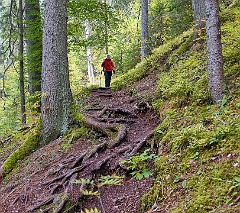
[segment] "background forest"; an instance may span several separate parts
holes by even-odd
[[[107,7],[96,0],[94,1],[68,1],[68,51],[71,87],[73,94],[77,94],[81,87],[93,84],[103,87],[103,75],[101,75],[101,62],[105,58],[106,48],[106,39],[108,39],[109,52],[112,56],[117,71],[115,77],[134,67],[141,60],[140,49],[140,1],[112,1],[108,2]],[[29,44],[29,40],[38,40],[34,44],[32,48],[24,48],[23,55],[19,52],[19,20],[18,16],[19,12],[18,1],[1,1],[1,109],[1,121],[0,128],[2,137],[7,133],[9,129],[19,129],[21,125],[21,114],[19,84],[19,59],[23,59],[24,63],[24,92],[26,99],[26,106],[27,122],[31,123],[35,117],[34,108],[40,103],[33,101],[38,99],[31,89],[31,82],[32,77],[29,73],[33,68],[37,70],[41,69],[41,61],[39,62],[41,44],[41,22],[32,20],[28,17],[25,12],[24,27],[24,40],[25,44]],[[193,19],[191,9],[191,1],[149,1],[149,47],[152,49],[179,35],[193,25]],[[90,51],[92,71],[88,68],[89,53],[87,53],[88,47]],[[88,21],[89,34],[87,38],[86,21]],[[35,61],[35,63],[29,63],[29,61]]]
[[[148,155],[138,153],[141,159],[156,159],[148,162],[151,167],[151,188],[141,198],[140,212],[239,212],[240,188],[240,147],[239,143],[240,127],[239,111],[240,107],[240,41],[239,37],[240,27],[240,2],[236,0],[219,0],[219,15],[221,27],[221,39],[223,63],[223,94],[220,100],[214,102],[209,87],[207,38],[205,18],[196,17],[201,10],[197,3],[205,1],[185,0],[136,0],[68,0],[67,5],[67,33],[69,76],[74,105],[72,111],[76,124],[62,135],[61,152],[66,153],[79,138],[86,137],[88,141],[98,137],[94,131],[85,126],[81,110],[87,110],[84,101],[89,95],[89,90],[103,87],[104,81],[101,64],[107,52],[115,63],[116,72],[113,76],[112,87],[113,92],[124,91],[125,95],[140,102],[149,103],[159,121],[146,145],[152,152]],[[41,93],[42,51],[42,38],[44,22],[44,3],[32,0],[26,0],[21,8],[21,1],[5,0],[0,2],[1,27],[0,32],[0,115],[1,119],[0,128],[0,162],[5,171],[3,184],[17,179],[14,175],[33,161],[25,155],[34,153],[40,139],[39,127],[41,117],[40,108],[40,99],[46,95]],[[147,37],[144,37],[143,12],[144,1],[148,6]],[[146,84],[156,86],[156,90],[143,93],[138,88]],[[144,176],[139,168],[133,168],[133,174],[141,173],[139,182]],[[144,82],[148,75],[153,75],[156,82],[150,81]],[[49,162],[59,154],[59,149],[56,154],[51,154]],[[132,163],[134,158],[130,158],[128,162]],[[63,195],[62,200],[69,202]]]

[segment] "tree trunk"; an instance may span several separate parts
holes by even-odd
[[[223,96],[223,61],[222,52],[221,35],[220,31],[219,12],[219,5],[217,0],[205,0],[206,12],[206,22],[207,44],[207,50],[208,72],[208,84],[210,91],[211,96],[214,103],[218,102],[218,101],[222,100]]]
[[[89,46],[87,46],[87,54],[88,70],[88,75],[90,83],[91,84],[93,84],[95,80],[94,74],[93,69],[94,71],[92,62],[91,47]],[[90,34],[90,27],[88,19],[87,21],[86,19],[85,24],[86,40],[88,41]]]
[[[148,39],[148,0],[141,0],[141,36],[140,40],[141,46],[141,59],[143,59],[149,54]]]
[[[29,85],[29,91],[30,95],[32,95],[36,92],[41,91],[41,80],[42,58],[42,26],[40,12],[39,0],[25,0],[25,10],[26,26],[25,30],[26,34],[27,54],[28,77]]]
[[[205,11],[206,13],[205,4],[205,0],[192,0],[192,7],[194,19],[195,26],[194,27],[194,33],[193,40],[196,40],[202,33],[203,29],[205,29]]]
[[[22,125],[26,124],[25,104],[25,97],[24,80],[24,71],[23,54],[23,11],[22,0],[19,0],[19,59],[20,57],[19,64],[19,81],[20,97],[21,115],[21,121]]]
[[[68,64],[67,49],[67,17],[66,4],[67,0],[46,0],[44,7],[44,16],[43,39],[43,48],[42,81],[42,101],[41,110],[43,139],[40,145],[44,145],[62,135],[68,128],[71,121],[70,108],[72,97],[70,88]]]

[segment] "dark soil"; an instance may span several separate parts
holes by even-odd
[[[17,169],[5,181],[1,183],[0,196],[0,213],[27,212],[80,212],[85,209],[96,208],[103,213],[128,213],[146,212],[140,209],[141,196],[149,190],[152,185],[152,176],[138,181],[132,178],[128,169],[119,163],[120,160],[127,158],[150,147],[150,143],[152,139],[153,131],[157,126],[159,121],[154,111],[151,106],[151,102],[154,97],[154,93],[156,86],[155,74],[153,73],[136,83],[131,88],[125,89],[114,93],[110,88],[99,88],[90,90],[90,95],[84,102],[84,109],[83,113],[91,130],[88,138],[79,140],[73,143],[71,147],[65,152],[61,151],[62,138],[57,139],[46,146],[36,151],[24,161],[20,161]],[[98,189],[96,185],[101,176],[114,175],[123,176],[121,185],[116,185],[112,184],[103,186]],[[95,184],[81,183],[75,184],[76,180],[80,180],[81,178],[93,180]],[[94,192],[98,190],[99,196],[86,196],[86,191]],[[153,161],[149,161],[151,171],[153,167]],[[151,149],[153,153],[155,149]]]

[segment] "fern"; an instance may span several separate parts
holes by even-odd
[[[89,210],[85,208],[83,212],[82,210],[81,213],[101,213],[101,211],[100,211],[95,207],[94,209],[92,208]]]
[[[101,176],[99,179],[98,188],[99,188],[105,185],[121,185],[121,182],[124,177],[125,176],[118,176],[114,173],[115,174],[105,176]]]

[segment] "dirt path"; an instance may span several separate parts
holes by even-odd
[[[140,197],[151,187],[152,181],[151,177],[137,181],[132,179],[125,167],[119,164],[119,161],[133,155],[149,146],[146,141],[152,137],[153,131],[158,124],[158,120],[149,102],[153,98],[153,94],[155,89],[155,75],[151,74],[141,81],[135,84],[132,88],[114,92],[110,89],[102,88],[94,89],[90,91],[90,95],[84,105],[84,114],[87,124],[92,128],[91,137],[85,140],[80,140],[74,143],[70,149],[65,153],[60,151],[61,139],[56,140],[45,147],[33,153],[27,161],[19,162],[19,169],[17,173],[10,176],[8,181],[1,184],[0,197],[0,212],[31,212],[35,210],[38,212],[47,212],[51,210],[56,213],[61,212],[67,201],[72,200],[72,208],[67,212],[79,212],[85,208],[89,209],[95,207],[102,212],[109,213],[138,213],[140,206]],[[115,179],[121,176],[121,185],[110,184],[97,187],[100,176],[108,177],[114,174]],[[86,196],[86,192],[91,193],[98,191],[98,196]],[[87,180],[93,180],[95,184],[90,184]],[[77,185],[75,181],[83,179]]]

